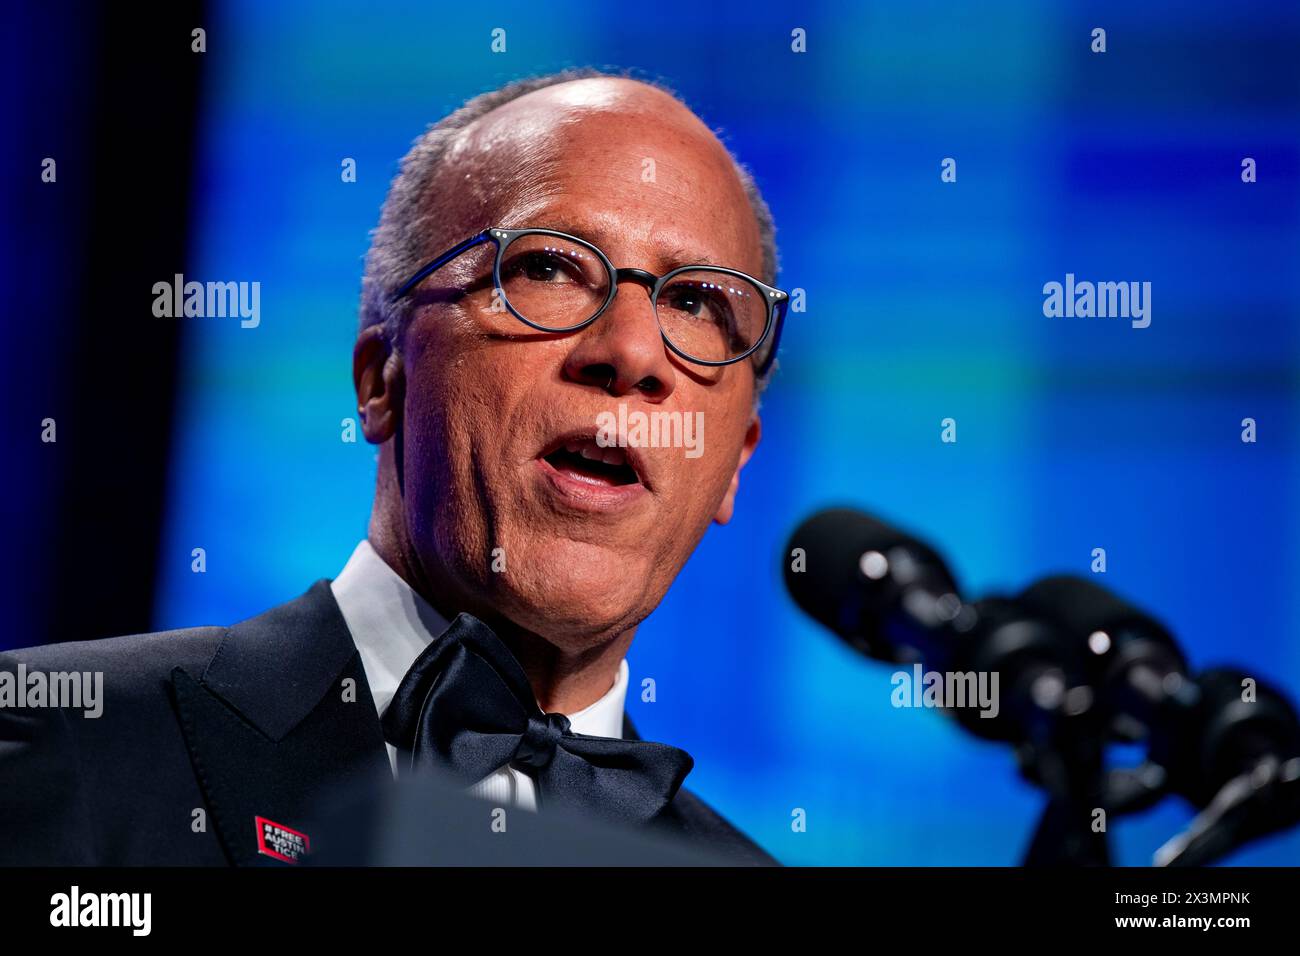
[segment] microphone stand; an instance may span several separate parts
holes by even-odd
[[[1233,778],[1221,788],[1207,807],[1197,815],[1186,829],[1163,844],[1154,854],[1153,866],[1187,867],[1209,865],[1253,839],[1271,832],[1287,829],[1300,822],[1300,757],[1281,762],[1274,757],[1266,757],[1253,770]]]
[[[1048,799],[1023,861],[1024,866],[1107,866],[1111,863],[1104,817],[1098,829],[1097,809],[1110,810],[1104,806],[1105,778],[1103,749],[1092,708],[1074,713],[1057,710],[1048,722],[1045,731],[1016,750],[1023,774],[1046,790]]]

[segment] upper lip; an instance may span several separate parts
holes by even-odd
[[[571,442],[580,441],[595,441],[599,430],[594,426],[586,426],[567,431],[548,442],[537,455],[539,459],[545,458]],[[619,445],[619,450],[624,452],[626,463],[636,475],[638,482],[648,489],[652,489],[649,460],[641,448],[628,445]]]

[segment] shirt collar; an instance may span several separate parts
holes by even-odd
[[[362,540],[330,587],[359,652],[378,712],[382,717],[407,671],[424,648],[449,627],[449,622],[385,563],[367,540]],[[628,661],[622,659],[613,685],[602,697],[576,713],[568,715],[573,733],[621,739],[628,678]]]

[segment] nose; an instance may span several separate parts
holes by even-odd
[[[640,270],[620,270],[620,281],[613,301],[594,323],[579,333],[564,365],[565,378],[578,384],[593,385],[619,396],[637,392],[650,401],[661,402],[671,394],[676,385],[676,373],[663,340],[653,306],[640,275],[631,275]]]

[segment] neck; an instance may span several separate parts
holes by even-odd
[[[521,665],[528,678],[541,709],[548,713],[574,714],[595,702],[608,693],[616,681],[619,665],[632,639],[632,632],[628,632],[611,641],[582,652],[564,652],[538,636],[517,629],[503,639]]]
[[[458,597],[454,586],[437,586],[433,575],[424,568],[402,526],[395,530],[392,524],[377,520],[373,513],[367,538],[378,555],[414,590],[449,621],[462,611],[472,614],[491,627],[516,658],[528,679],[540,708],[547,713],[573,714],[596,702],[613,687],[622,661],[635,635],[635,628],[593,646],[578,650],[564,649],[535,632],[521,628],[497,613],[491,606],[468,595]]]

